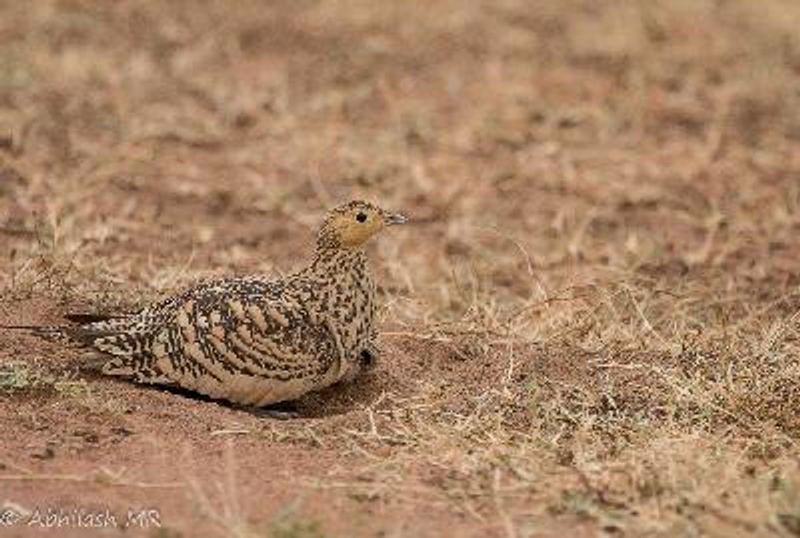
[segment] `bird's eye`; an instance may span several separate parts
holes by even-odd
[[[361,212],[359,212],[356,216],[356,220],[361,223],[365,222],[367,220],[367,216],[365,213]]]

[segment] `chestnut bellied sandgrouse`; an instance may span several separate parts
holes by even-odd
[[[331,210],[318,233],[315,256],[310,265],[284,278],[271,280],[260,276],[212,280],[149,306],[135,314],[96,321],[77,326],[25,327],[43,336],[63,338],[110,356],[103,368],[104,374],[126,377],[138,382],[176,386],[214,398],[251,406],[261,406],[290,400],[356,376],[368,358],[377,358],[376,297],[364,245],[368,239],[388,226],[405,223],[407,217],[391,213],[365,201],[353,201]]]

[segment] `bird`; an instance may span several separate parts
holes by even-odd
[[[317,233],[315,254],[307,266],[282,278],[271,279],[262,275],[221,278],[204,282],[152,304],[135,313],[109,317],[77,316],[85,323],[59,326],[3,326],[15,329],[28,329],[41,336],[64,340],[99,353],[106,360],[102,366],[102,374],[122,377],[139,383],[169,386],[247,407],[257,408],[294,400],[342,381],[350,381],[379,359],[376,290],[365,249],[368,240],[389,226],[407,223],[407,217],[362,200],[354,200],[330,209]]]

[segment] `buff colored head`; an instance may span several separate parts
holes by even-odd
[[[371,203],[357,200],[338,206],[330,211],[319,233],[319,246],[327,248],[357,248],[363,245],[368,239],[388,226],[407,223],[407,218],[401,214],[391,213]]]

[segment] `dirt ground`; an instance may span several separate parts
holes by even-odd
[[[130,311],[203,278],[236,274],[289,272],[307,261],[323,211],[338,202],[361,196],[410,215],[414,223],[381,235],[369,247],[380,284],[383,354],[379,367],[358,381],[303,398],[296,420],[272,420],[199,398],[103,378],[90,367],[95,358],[21,332],[0,331],[0,536],[94,536],[302,538],[800,536],[800,148],[800,5],[794,0],[543,0],[397,2],[345,1],[0,1],[0,323],[54,324],[66,313]]]

